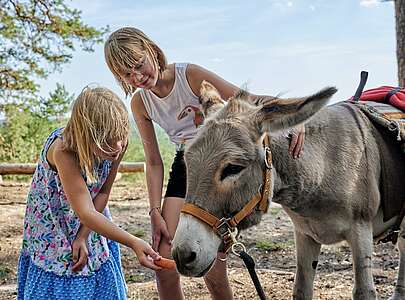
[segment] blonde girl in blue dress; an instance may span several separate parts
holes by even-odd
[[[161,257],[145,242],[113,224],[107,204],[112,185],[116,176],[119,164],[126,150],[129,131],[128,113],[122,101],[110,90],[100,87],[94,88],[86,87],[74,102],[71,116],[65,128],[60,128],[53,131],[47,139],[41,152],[28,196],[24,224],[23,243],[18,265],[18,299],[126,299],[126,286],[121,267],[119,242],[133,249],[141,265],[156,270],[160,269],[152,261]]]

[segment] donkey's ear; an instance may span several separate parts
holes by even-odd
[[[306,121],[318,112],[321,108],[325,106],[332,95],[336,93],[337,89],[334,87],[327,87],[315,94],[307,97],[291,99],[276,99],[263,103],[263,104],[256,114],[256,120],[264,131],[276,132],[282,130],[286,130],[291,128]]]
[[[203,111],[204,116],[207,117],[219,110],[226,105],[226,103],[221,97],[219,93],[215,87],[210,83],[204,80],[201,84],[200,91],[200,101],[202,105]]]

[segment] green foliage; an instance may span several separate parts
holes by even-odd
[[[102,42],[102,37],[109,27],[98,29],[84,24],[81,19],[81,12],[66,5],[64,0],[27,0],[23,1],[13,0],[0,0],[0,57],[0,99],[10,102],[15,102],[24,98],[24,102],[28,99],[34,100],[39,87],[35,80],[40,78],[44,79],[52,72],[60,70],[61,66],[71,60],[76,42],[80,43],[81,48],[85,51],[94,51],[94,44]]]
[[[0,127],[0,162],[31,162],[36,161],[45,139],[52,129],[57,127],[56,123],[33,112],[15,105],[10,105],[5,107],[6,121],[4,125]]]
[[[64,118],[69,110],[70,106],[74,99],[74,94],[69,94],[64,85],[57,83],[56,88],[53,92],[50,92],[49,97],[45,98],[41,97],[38,102],[38,113],[43,117],[51,119],[55,119],[59,120]]]
[[[164,131],[159,127],[155,126],[156,133],[159,145],[160,151],[164,165],[164,173],[166,178],[167,178],[174,156],[175,152],[175,148]],[[145,161],[143,147],[141,139],[133,123],[133,129],[130,137],[127,151],[122,161],[141,162]],[[124,174],[123,180],[130,181],[135,181],[139,183],[139,181],[143,181],[146,176],[142,173],[135,174]]]
[[[0,125],[0,162],[34,162],[37,160],[45,140],[52,130],[63,125],[66,121],[64,117],[74,96],[69,94],[63,85],[57,84],[56,90],[50,93],[48,98],[41,98],[39,101],[40,105],[34,109],[25,104],[7,104],[3,105],[3,111],[5,115],[5,123]]]

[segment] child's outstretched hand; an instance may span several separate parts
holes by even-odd
[[[82,270],[83,268],[87,263],[88,258],[88,254],[87,243],[85,238],[77,238],[73,241],[72,248],[72,257],[74,265],[73,264],[72,270],[73,272],[77,272]]]
[[[154,260],[160,260],[161,256],[153,250],[151,246],[147,243],[141,239],[136,238],[138,239],[137,240],[135,244],[132,248],[135,252],[141,265],[148,268],[155,270],[161,270],[162,268],[154,264]]]

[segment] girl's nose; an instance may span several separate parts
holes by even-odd
[[[133,76],[136,82],[138,82],[138,83],[142,81],[143,78],[143,74],[136,72],[135,73],[134,71]]]

